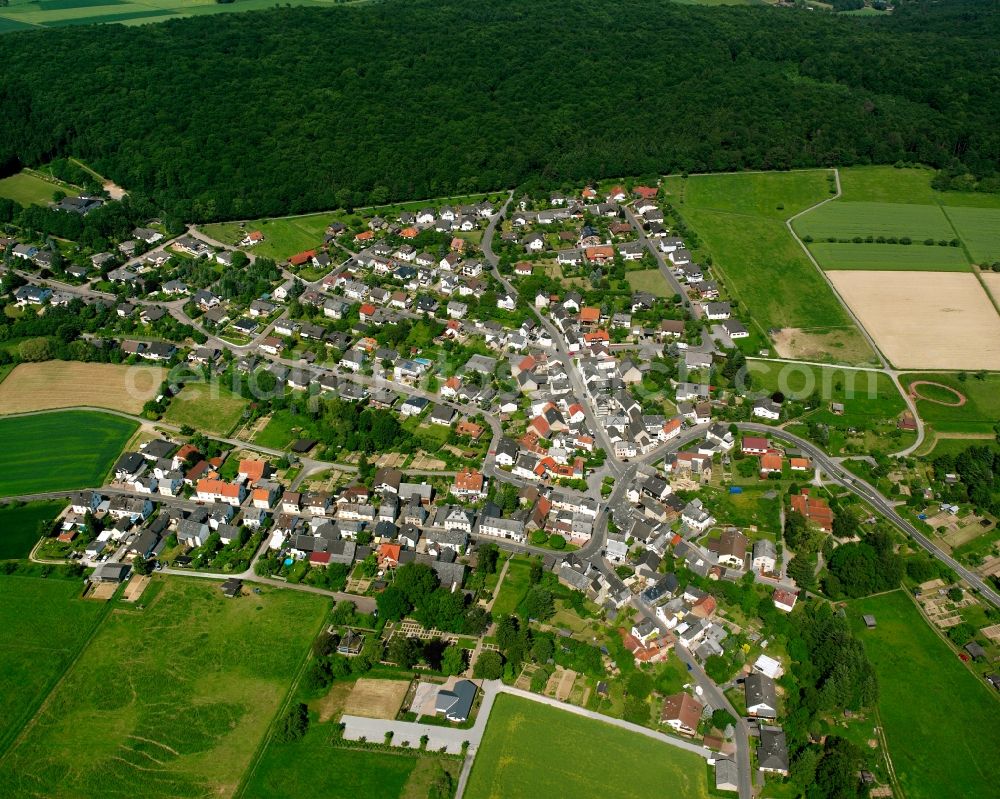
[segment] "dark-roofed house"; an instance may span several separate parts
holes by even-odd
[[[450,721],[458,723],[467,721],[478,689],[474,683],[468,680],[459,680],[451,690],[441,689],[438,693],[435,705],[435,713],[442,714]]]
[[[777,719],[777,701],[774,680],[760,673],[751,673],[744,679],[744,686],[747,711],[748,715],[759,718],[770,719]]]
[[[789,757],[785,735],[782,729],[777,727],[760,727],[760,739],[757,752],[760,771],[789,775]]]

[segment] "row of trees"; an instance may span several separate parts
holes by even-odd
[[[285,9],[180,20],[137,28],[85,26],[17,33],[0,39],[0,107],[0,175],[73,153],[134,192],[156,198],[171,219],[249,218],[516,186],[532,178],[556,184],[624,174],[772,169],[838,164],[920,161],[985,184],[995,178],[1000,139],[997,81],[982,80],[997,68],[1000,13],[994,5],[968,0],[908,3],[876,22],[761,8],[705,8],[643,0],[606,4],[525,0],[483,6],[450,0],[392,1],[337,9]],[[645,58],[642,70],[621,71],[621,52],[662,53],[662,42],[670,41],[670,55]]]

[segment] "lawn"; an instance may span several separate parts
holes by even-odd
[[[98,633],[32,722],[31,726],[0,763],[0,794],[9,797],[46,796],[107,796],[178,797],[231,796],[277,711],[329,606],[328,600],[297,592],[265,588],[262,594],[230,600],[222,596],[215,581],[156,577],[146,593],[153,597],[143,610],[117,609],[106,618]]]
[[[752,389],[768,392],[782,391],[788,399],[797,401],[816,400],[819,407],[828,407],[833,401],[845,405],[845,416],[850,415],[884,418],[893,418],[906,409],[905,402],[892,380],[882,372],[853,370],[756,360],[750,360],[748,364],[748,372],[752,379]]]
[[[0,639],[0,753],[4,752],[90,636],[104,609],[101,603],[80,600],[81,582],[75,581],[16,576],[0,576],[0,624],[5,632]]]
[[[197,430],[225,436],[229,434],[241,420],[248,401],[218,383],[214,382],[210,384],[202,383],[193,383],[186,385],[172,401],[164,417],[165,420],[178,425],[187,425]]]
[[[816,242],[809,244],[809,249],[823,268],[828,270],[845,269],[943,271],[969,271],[970,266],[962,248],[956,247],[927,246],[921,243],[909,245],[836,243]]]
[[[329,742],[335,731],[332,724],[314,724],[301,741],[291,743],[269,742],[242,796],[246,799],[299,799],[303,797],[321,796],[325,799],[356,799],[360,797],[377,797],[381,799],[395,799],[399,797],[427,797],[427,786],[420,793],[416,790],[436,769],[438,763],[450,770],[456,779],[460,764],[454,760],[447,760],[410,750],[396,750],[385,752],[352,750],[334,746]]]
[[[838,202],[873,202],[906,203],[921,205],[928,205],[936,203],[939,197],[946,195],[932,190],[931,181],[935,174],[934,170],[922,168],[908,168],[898,169],[886,166],[846,167],[839,170],[841,183],[842,195]]]
[[[38,529],[39,523],[43,521],[52,522],[65,506],[63,501],[41,501],[22,505],[13,505],[7,504],[0,506],[0,560],[26,558],[39,538]]]
[[[23,171],[17,174],[0,180],[0,197],[9,198],[23,206],[34,205],[46,205],[52,202],[53,195],[57,190],[69,195],[75,195],[78,191],[67,185],[60,182],[47,180],[31,172]],[[6,32],[4,28],[0,26],[0,33]],[[6,21],[0,16],[0,23]]]
[[[800,172],[693,176],[687,179],[672,177],[665,180],[671,202],[692,229],[698,233],[704,245],[695,252],[701,260],[710,255],[725,283],[727,293],[751,312],[761,329],[790,328],[805,331],[799,335],[800,348],[795,357],[850,363],[872,361],[875,357],[831,290],[784,225],[787,218],[828,197],[827,170],[812,170]]]
[[[606,799],[628,799],[632,797],[669,795],[673,799],[694,799],[708,796],[706,767],[701,757],[628,731],[531,701],[501,694],[496,699],[483,740],[477,753],[465,795],[466,799],[513,799],[546,796],[600,796]]]
[[[4,414],[69,407],[100,407],[135,414],[141,413],[145,403],[155,397],[167,372],[159,367],[59,361],[55,360],[35,363],[20,363],[0,386],[0,413]]]
[[[917,408],[922,419],[943,432],[992,432],[994,424],[1000,420],[1000,375],[991,373],[980,380],[971,374],[963,382],[956,374],[938,373],[909,373],[901,378],[905,389],[909,390],[911,383],[920,380],[926,380],[953,388],[967,398],[965,405],[954,407],[918,399]],[[931,386],[919,386],[920,394],[950,402],[956,401],[954,395]]]
[[[287,449],[293,440],[304,437],[309,437],[311,420],[303,415],[297,415],[285,410],[281,410],[274,413],[264,428],[254,438],[254,443],[264,447],[279,449]]]
[[[527,559],[515,557],[510,559],[507,570],[492,608],[492,614],[496,617],[514,614],[524,599],[530,587],[530,563]]]
[[[925,622],[909,597],[900,591],[850,603],[849,617],[878,674],[881,694],[879,710],[895,772],[908,799],[935,799],[946,796],[984,796],[994,791],[997,743],[1000,739],[1000,707],[993,692],[969,672],[952,651]],[[877,629],[867,630],[860,618],[864,613],[876,616]]]
[[[675,293],[658,269],[650,269],[629,272],[625,275],[632,291],[645,291],[659,297],[672,297]]]
[[[322,246],[327,225],[343,216],[328,212],[310,215],[248,221],[241,227],[240,223],[231,222],[203,225],[202,229],[205,234],[222,242],[234,246],[250,232],[258,230],[264,234],[264,241],[248,249],[248,252],[282,261],[297,253]]]
[[[0,418],[0,439],[5,445],[0,451],[0,496],[12,496],[99,486],[104,483],[110,469],[126,444],[138,427],[137,422],[112,415],[88,411],[59,411],[30,416]]]

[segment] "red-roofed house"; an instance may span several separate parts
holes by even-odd
[[[798,596],[797,593],[780,588],[776,588],[772,596],[773,602],[776,608],[785,612],[791,612],[796,604]]]
[[[398,565],[401,548],[399,545],[389,544],[381,544],[378,549],[377,558],[379,566],[383,568],[390,567],[394,567]]]
[[[370,303],[365,303],[360,306],[359,313],[359,317],[362,322],[367,322],[373,317],[376,312],[376,307]]]
[[[809,521],[828,532],[832,532],[833,513],[826,501],[822,499],[811,497],[806,490],[801,493],[792,495],[790,499],[792,510],[801,514]]]
[[[546,419],[541,416],[536,416],[528,425],[529,429],[534,431],[540,438],[548,438],[551,433],[551,427]]]
[[[196,493],[199,500],[204,501],[219,501],[238,507],[242,502],[246,495],[243,485],[235,483],[230,483],[220,480],[207,478],[199,480],[196,486]]]
[[[267,464],[264,460],[251,459],[253,460],[241,460],[239,464],[238,474],[246,478],[249,483],[254,484],[263,478]]]
[[[661,441],[667,441],[673,439],[680,433],[682,425],[682,419],[678,417],[667,421],[664,425],[658,436]]]
[[[465,468],[456,474],[451,491],[454,495],[461,497],[480,498],[485,495],[485,481],[482,472],[469,468]]]
[[[770,451],[771,447],[769,440],[761,437],[754,437],[744,436],[742,444],[742,453],[745,455],[762,455]]]
[[[632,192],[638,197],[645,199],[654,199],[658,194],[658,188],[654,187],[640,186],[635,186]]]
[[[289,258],[289,263],[294,266],[300,266],[312,260],[317,254],[316,250],[308,250],[295,254]]]
[[[354,240],[359,243],[368,241],[374,238],[374,231],[368,230],[359,233],[355,235]]]
[[[783,460],[782,456],[775,452],[767,452],[760,456],[760,475],[765,476],[773,472],[781,472],[783,464]]]
[[[600,320],[600,309],[593,307],[583,307],[579,314],[579,320],[581,325],[590,326],[598,324]]]

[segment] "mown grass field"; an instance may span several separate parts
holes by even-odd
[[[892,380],[884,373],[755,360],[748,361],[748,372],[751,376],[753,389],[770,392],[782,391],[788,399],[803,401],[815,398],[821,407],[827,407],[834,402],[845,404],[845,414],[885,417],[893,417],[905,410],[905,402]]]
[[[510,559],[506,574],[501,584],[492,609],[492,614],[496,617],[514,614],[524,599],[530,587],[530,564],[528,560],[514,557]]]
[[[99,412],[81,411],[57,411],[32,416],[0,418],[0,439],[5,445],[0,451],[0,497],[100,486],[122,450],[139,425],[131,420]]]
[[[674,296],[674,292],[658,269],[632,271],[626,274],[626,279],[633,291],[647,291],[655,296],[664,297]]]
[[[75,195],[79,192],[72,187],[59,181],[45,179],[31,172],[23,171],[17,174],[0,180],[0,197],[11,199],[23,206],[34,205],[47,205],[52,201],[54,192],[61,191],[67,195]],[[5,19],[0,15],[0,33],[7,32],[4,25]],[[14,27],[10,29],[19,29]]]
[[[994,424],[1000,421],[1000,374],[988,373],[982,381],[970,373],[965,381],[960,380],[956,374],[944,373],[909,373],[901,378],[905,390],[909,391],[910,386],[913,382],[925,380],[947,386],[961,393],[967,400],[963,406],[949,406],[926,400],[917,399],[917,407],[921,418],[942,432],[973,432],[992,433]],[[949,392],[938,390],[931,386],[919,386],[918,393],[932,399],[938,399],[951,403],[957,399]]]
[[[264,447],[279,449],[286,449],[294,439],[311,437],[309,425],[311,421],[307,416],[294,414],[289,411],[282,410],[274,413],[268,421],[267,425],[254,437],[254,443]]]
[[[237,0],[233,3],[219,4],[209,0],[11,0],[10,5],[0,9],[0,33],[7,32],[6,23],[10,23],[10,30],[23,29],[15,26],[29,26],[58,27],[69,25],[108,23],[139,24],[205,14],[230,13],[274,8],[274,0]],[[334,7],[334,0],[295,0],[289,5],[313,7]]]
[[[102,603],[80,600],[82,581],[75,581],[17,576],[0,576],[0,626],[4,630],[0,640],[0,756],[4,752],[61,675],[91,634],[104,609]]]
[[[201,227],[205,234],[224,243],[234,246],[252,231],[261,230],[265,240],[246,250],[254,254],[283,261],[295,254],[306,250],[318,248],[322,245],[327,226],[342,216],[327,212],[310,215],[249,221],[243,226],[236,222],[208,224]]]
[[[334,734],[333,724],[313,724],[303,740],[292,743],[270,741],[242,795],[246,799],[300,799],[304,797],[323,797],[327,799],[357,799],[361,797],[377,797],[387,799],[427,797],[430,782],[441,767],[447,768],[456,781],[460,766],[459,762],[407,750],[384,752],[353,750],[333,746],[330,741]]]
[[[701,175],[688,178],[670,177],[664,181],[670,201],[704,244],[696,254],[702,259],[710,255],[726,286],[726,293],[746,307],[764,332],[771,327],[801,329],[799,357],[853,363],[872,361],[875,357],[833,293],[786,228],[785,219],[829,197],[828,170],[813,170],[784,173]]]
[[[922,618],[911,599],[901,591],[849,603],[848,616],[875,667],[880,685],[879,711],[895,771],[908,799],[939,799],[946,796],[984,796],[994,792],[997,744],[1000,740],[1000,705],[995,694],[974,676]],[[868,631],[860,617],[865,614],[874,614],[878,628]]]
[[[220,435],[227,435],[241,419],[248,402],[220,384],[191,383],[185,386],[173,399],[164,416],[165,420],[178,425],[189,425],[197,430]]]
[[[501,694],[496,699],[483,740],[477,753],[465,795],[466,799],[534,799],[541,796],[600,796],[606,799],[630,799],[634,797],[668,795],[673,799],[695,799],[708,796],[705,763],[700,757],[634,733],[531,701]]]
[[[159,367],[59,361],[45,361],[19,364],[0,385],[0,414],[5,414],[79,406],[101,407],[139,415],[146,401],[155,397],[167,371]]]
[[[216,582],[179,578],[155,578],[145,596],[152,596],[144,610],[115,609],[20,739],[0,763],[0,795],[7,797],[60,796],[231,797],[288,689],[329,606],[327,599],[296,592],[264,588],[262,594],[231,600],[223,598]]]
[[[26,558],[39,538],[38,528],[40,521],[52,522],[67,504],[61,501],[42,501],[20,505],[0,504],[0,560]]]
[[[831,270],[855,269],[860,270],[942,271],[969,271],[970,264],[961,248],[953,247],[927,246],[922,244],[904,245],[813,242],[809,246],[810,250],[824,269]]]

